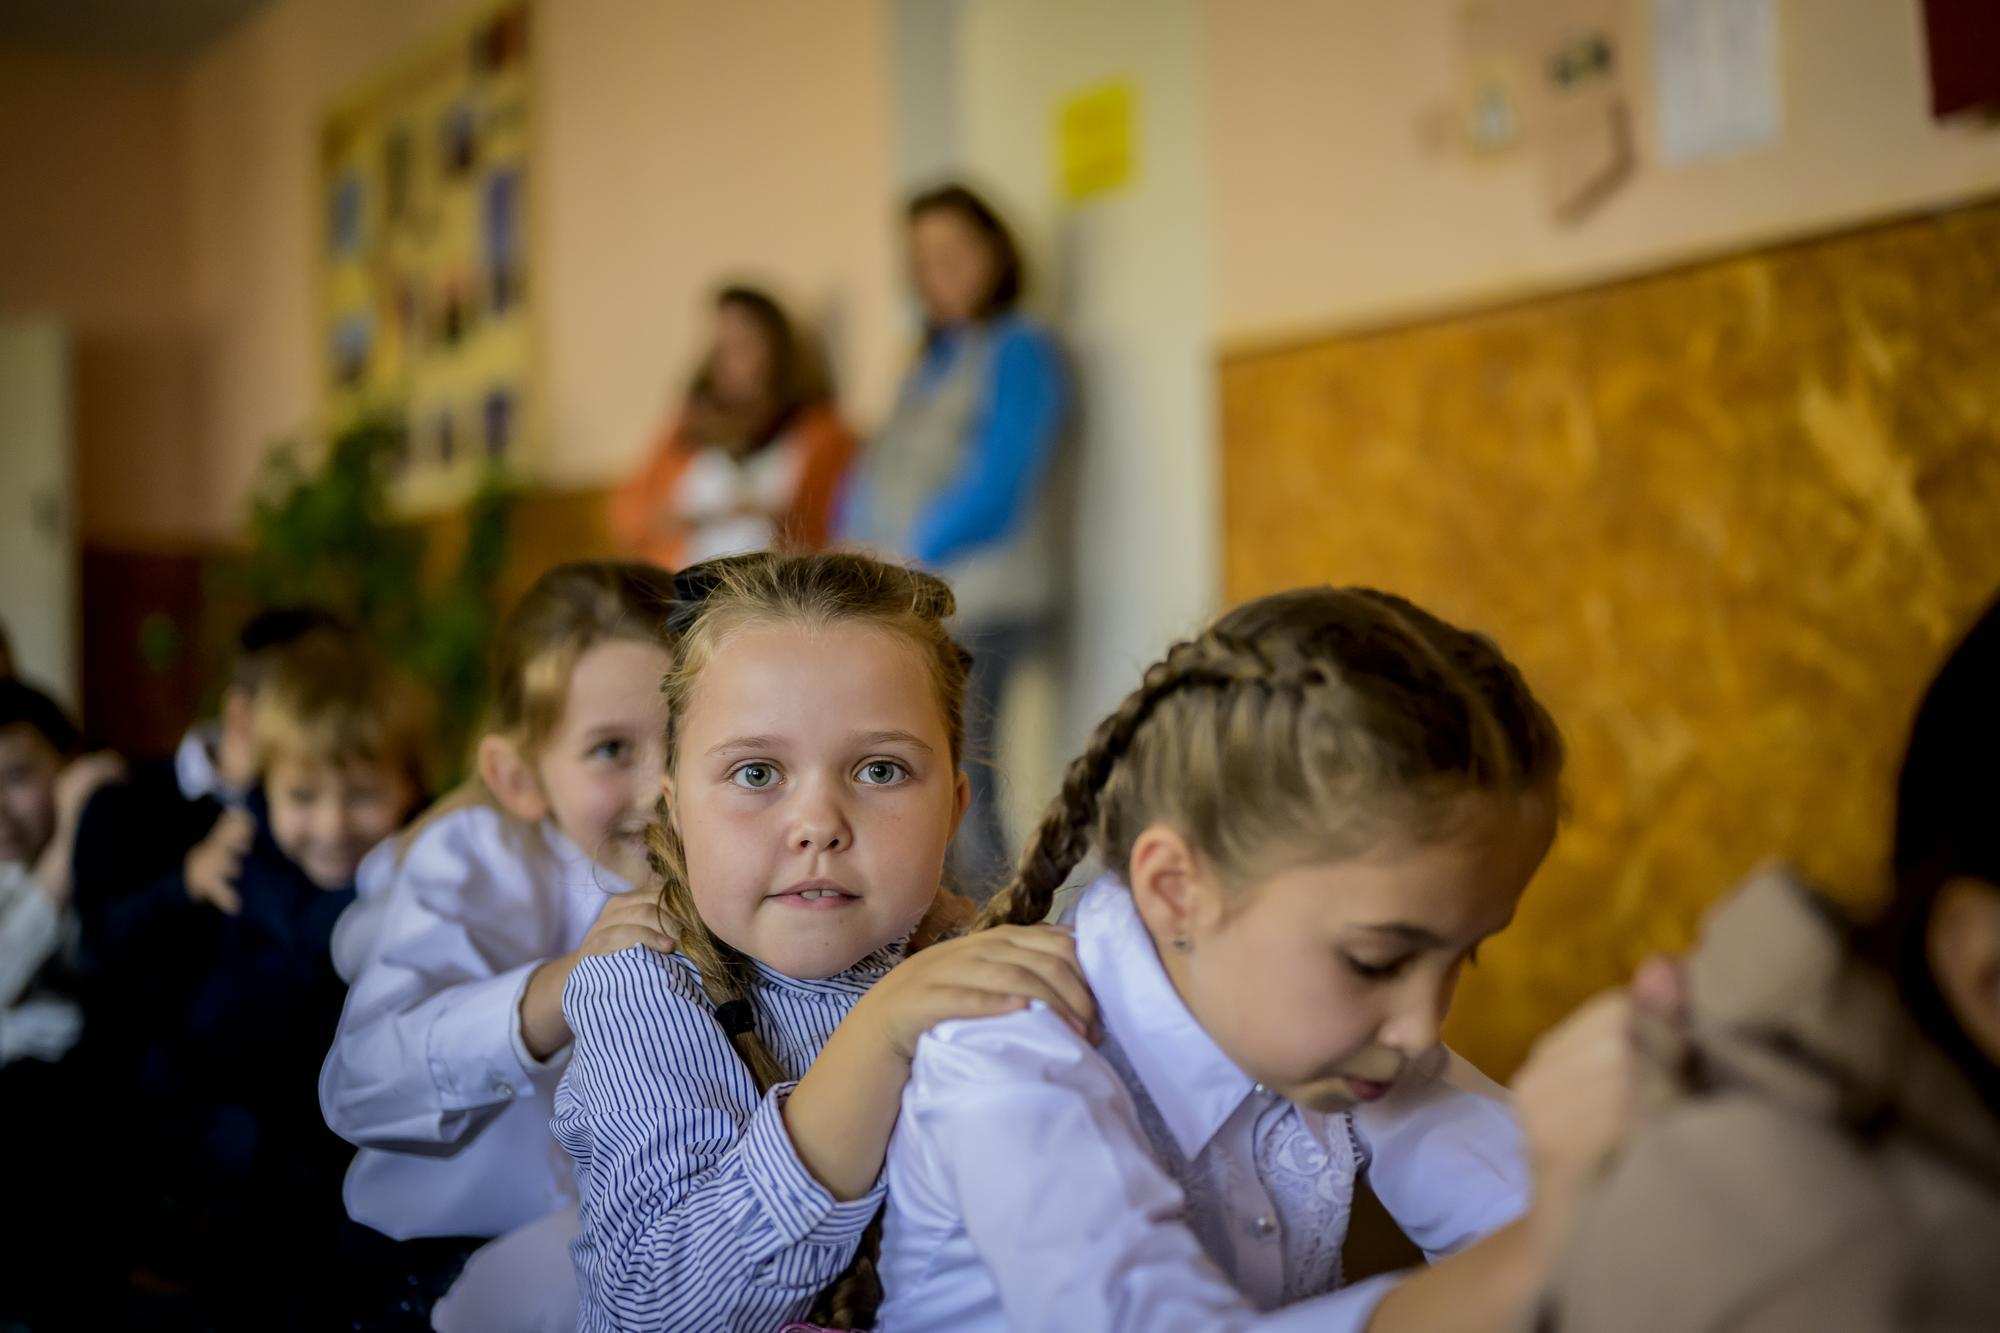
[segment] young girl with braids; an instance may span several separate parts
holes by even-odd
[[[1604,1143],[1624,1108],[1616,1082],[1629,1067],[1623,1000],[1595,1005],[1538,1058],[1564,1089],[1546,1157],[1537,1138],[1535,1206],[1529,1223],[1530,1174],[1518,1129],[1497,1089],[1439,1042],[1457,976],[1482,941],[1506,926],[1554,836],[1562,746],[1554,723],[1493,644],[1382,592],[1314,587],[1259,599],[1174,647],[1091,738],[1011,882],[987,905],[982,925],[1041,921],[1072,868],[1093,852],[1105,870],[1072,907],[1079,962],[1100,1006],[1102,1038],[1094,1043],[1040,1009],[936,1027],[919,1046],[889,1158],[881,1330],[1503,1327],[1529,1297],[1561,1220],[1555,1181]],[[1356,1179],[1362,1175],[1434,1268],[1341,1287],[1340,1256]]]
[[[1008,1013],[1039,1000],[1085,1033],[1095,1016],[1066,930],[1024,923],[937,945],[904,961],[905,941],[937,900],[947,846],[967,806],[960,723],[968,658],[944,629],[953,598],[939,579],[853,554],[736,556],[683,572],[679,581],[699,608],[681,631],[665,686],[668,715],[660,812],[648,839],[672,955],[637,948],[581,961],[563,992],[575,1053],[557,1093],[554,1132],[576,1161],[582,1231],[573,1248],[585,1329],[772,1329],[814,1311],[820,1321],[865,1328],[873,1279],[865,1262],[841,1282],[882,1202],[881,1166],[917,1038],[937,1021]]]

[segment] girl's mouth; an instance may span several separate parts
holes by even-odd
[[[1387,1095],[1393,1086],[1390,1082],[1364,1079],[1344,1074],[1343,1079],[1358,1100],[1364,1102],[1373,1102]]]
[[[769,897],[783,905],[803,910],[820,911],[836,910],[861,901],[859,896],[848,892],[836,883],[828,880],[814,880],[796,884]]]

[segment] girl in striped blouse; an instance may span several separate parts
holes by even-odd
[[[968,658],[943,627],[954,606],[947,586],[934,578],[857,555],[759,555],[710,562],[680,575],[685,622],[665,685],[669,713],[661,807],[648,839],[666,927],[680,945],[669,957],[640,948],[583,961],[567,982],[563,1005],[576,1047],[556,1100],[555,1133],[576,1161],[582,1223],[574,1253],[586,1329],[772,1329],[809,1313],[822,1322],[865,1327],[876,1288],[865,1260],[843,1280],[883,1199],[882,1164],[917,1038],[939,1020],[1007,1013],[1038,999],[1085,1033],[1096,1019],[1067,931],[1022,925],[945,943],[904,962],[904,943],[937,898],[947,845],[967,806],[960,724]]]

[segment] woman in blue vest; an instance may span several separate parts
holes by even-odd
[[[1060,620],[1062,577],[1058,516],[1051,512],[1050,488],[1070,392],[1059,350],[1049,331],[1018,312],[1024,279],[1018,248],[1005,225],[984,199],[956,183],[917,196],[907,209],[911,272],[925,315],[925,340],[890,418],[871,443],[850,485],[844,512],[846,539],[881,553],[915,562],[948,578],[958,599],[958,633],[975,654],[967,734],[975,801],[958,840],[957,865],[969,891],[980,897],[1008,858],[992,778],[997,712],[1013,669],[1037,643],[1049,640]]]

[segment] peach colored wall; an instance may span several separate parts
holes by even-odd
[[[546,0],[536,8],[535,276],[550,434],[541,477],[559,486],[606,482],[635,464],[700,340],[705,292],[722,275],[767,276],[808,312],[831,314],[848,357],[839,367],[863,410],[881,404],[901,354],[893,310],[893,242],[886,48],[880,0],[805,0],[722,6],[690,0]],[[325,107],[465,10],[443,0],[282,0],[205,52],[189,74],[185,162],[190,184],[194,300],[210,339],[207,375],[209,468],[202,498],[204,526],[218,535],[233,530],[265,444],[306,424],[314,408],[315,134]]]
[[[188,321],[184,180],[178,165],[180,95],[177,70],[162,61],[0,52],[0,283],[0,313],[52,318],[66,329],[72,362],[78,529],[86,539],[130,544],[182,540],[200,524],[201,505],[187,481],[199,468],[195,384],[198,345]]]
[[[1978,126],[1940,126],[1930,119],[1919,6],[1904,0],[1780,0],[1783,137],[1771,150],[1670,170],[1656,163],[1654,107],[1642,94],[1637,108],[1640,167],[1630,182],[1577,227],[1561,227],[1546,216],[1533,158],[1521,150],[1485,163],[1439,157],[1420,147],[1419,118],[1454,94],[1454,0],[1208,0],[1216,333],[1225,345],[1254,342],[1587,282],[1686,258],[2000,190],[2000,134]],[[1646,5],[1630,0],[1640,43],[1626,64],[1643,94],[1652,81]]]

